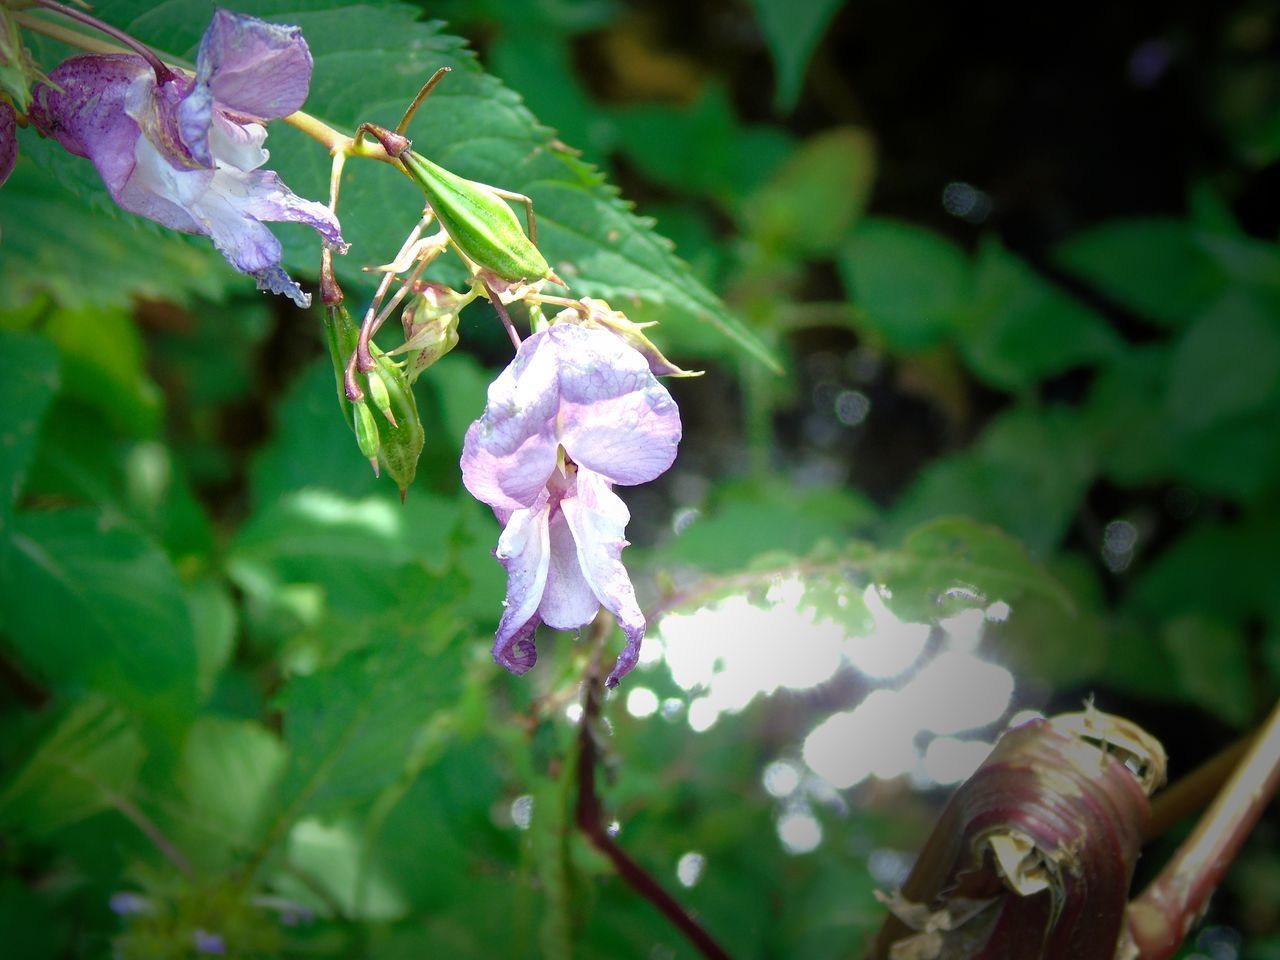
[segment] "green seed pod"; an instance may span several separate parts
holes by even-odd
[[[380,441],[379,459],[389,476],[399,485],[402,501],[415,476],[418,461],[425,443],[425,436],[414,397],[403,370],[375,346],[370,345],[377,366],[369,375],[370,381],[379,380],[387,392],[389,413],[387,419],[377,422]]]
[[[374,404],[393,427],[397,424],[391,405],[388,389],[379,371],[375,370],[369,373],[366,378],[368,386],[368,395]]]
[[[535,280],[554,277],[547,261],[528,237],[508,203],[490,186],[459,177],[412,151],[407,151],[399,159],[423,191],[436,217],[460,252],[477,265],[508,281]]]
[[[353,404],[355,433],[360,451],[368,459],[372,460],[376,464],[380,448],[380,441],[377,423],[366,403]]]

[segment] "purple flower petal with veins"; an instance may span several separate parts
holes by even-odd
[[[491,385],[485,413],[467,431],[461,462],[464,484],[473,495],[492,506],[505,527],[495,553],[508,572],[507,596],[494,647],[495,660],[516,674],[527,672],[537,659],[533,636],[540,622],[558,629],[577,629],[591,620],[602,605],[618,619],[627,643],[606,683],[611,687],[636,664],[646,625],[621,558],[629,512],[611,485],[631,485],[654,479],[672,464],[681,433],[678,409],[667,391],[653,376],[644,357],[610,332],[562,323],[528,338],[513,361]]]
[[[337,219],[324,204],[295,196],[274,172],[259,169],[268,159],[262,122],[294,112],[305,100],[313,62],[299,28],[276,25],[219,9],[206,32],[198,52],[196,78],[176,73],[161,84],[146,61],[135,55],[93,55],[70,58],[50,74],[51,83],[37,86],[30,116],[37,129],[73,153],[93,161],[117,205],[170,228],[209,237],[234,268],[256,278],[259,288],[286,295],[305,308],[311,301],[281,267],[282,247],[264,222],[299,222],[314,228],[330,248],[345,250]]]

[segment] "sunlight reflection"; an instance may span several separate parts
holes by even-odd
[[[800,575],[774,579],[765,594],[766,607],[737,595],[691,613],[667,616],[660,624],[659,652],[646,660],[664,659],[675,683],[689,694],[686,722],[695,733],[710,729],[722,715],[738,713],[759,696],[816,687],[850,667],[873,686],[853,708],[833,713],[820,721],[802,742],[803,766],[794,760],[776,759],[762,770],[762,785],[771,796],[788,802],[777,823],[780,839],[790,852],[804,852],[821,842],[821,828],[806,804],[824,793],[839,807],[846,802],[838,793],[871,778],[885,780],[906,777],[919,788],[959,782],[973,772],[991,748],[981,739],[957,739],[956,735],[993,725],[1006,714],[1014,692],[1014,677],[1008,669],[978,656],[988,624],[1005,621],[1012,611],[1003,600],[988,604],[975,592],[972,607],[943,618],[936,626],[900,620],[886,605],[883,591],[870,584],[860,594],[866,619],[846,616],[843,623],[817,613]],[[669,721],[679,718],[680,698],[661,701],[650,689],[637,687],[628,695],[627,710],[637,717],[660,711]],[[855,591],[834,598],[836,609],[846,610],[859,599]],[[851,635],[850,622],[860,631]]]
[[[690,851],[681,856],[677,863],[676,870],[677,878],[682,885],[688,888],[695,886],[701,878],[705,868],[706,860],[702,854],[695,851]]]
[[[850,663],[863,674],[875,679],[887,679],[901,674],[913,665],[922,652],[929,637],[930,627],[925,624],[904,622],[894,615],[886,606],[878,590],[873,586],[868,586],[862,596],[874,624],[872,632],[864,636],[851,638],[844,643],[844,653]]]
[[[938,737],[931,742],[926,749],[923,760],[924,773],[935,783],[941,785],[956,784],[969,778],[978,768],[990,753],[993,744],[981,741],[969,741],[946,737]]]
[[[646,718],[654,715],[659,709],[659,701],[657,695],[650,689],[643,687],[634,687],[628,692],[626,706],[628,713],[637,718]]]
[[[783,798],[792,794],[800,785],[802,771],[794,762],[784,760],[771,762],[763,772],[762,779],[765,790],[771,795],[778,798]]]
[[[801,804],[782,812],[777,821],[777,830],[780,841],[787,852],[795,855],[813,852],[822,842],[822,827],[809,809]]]

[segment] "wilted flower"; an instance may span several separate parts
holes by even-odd
[[[486,412],[467,431],[461,462],[464,484],[473,495],[491,506],[505,527],[495,553],[508,572],[507,596],[494,647],[495,660],[514,673],[524,674],[537,660],[533,634],[540,622],[558,629],[575,629],[591,621],[601,604],[617,618],[627,642],[606,682],[611,687],[636,664],[646,625],[621,558],[629,512],[611,488],[613,484],[633,485],[654,479],[673,463],[681,432],[678,409],[667,391],[653,376],[644,357],[610,332],[561,323],[525,339],[515,358],[489,388]]]
[[[71,152],[93,161],[117,205],[175,230],[208,236],[235,269],[256,277],[259,288],[287,295],[302,307],[310,300],[281,267],[282,247],[263,221],[295,221],[314,227],[330,247],[345,249],[337,219],[325,205],[295,196],[274,172],[258,169],[267,161],[265,121],[294,113],[306,99],[312,68],[311,55],[299,30],[218,9],[200,44],[195,78],[174,71],[160,79],[148,61],[137,55],[93,55],[71,58],[52,71],[50,83],[37,86],[30,116],[36,127]]]

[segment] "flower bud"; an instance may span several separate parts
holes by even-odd
[[[401,315],[406,341],[394,353],[405,353],[405,373],[408,383],[412,384],[420,374],[453,349],[459,341],[458,330],[459,312],[473,297],[437,283],[427,283],[422,285]]]
[[[1165,756],[1160,744],[1132,723],[1089,708],[1085,713],[1034,721],[1006,732],[982,766],[951,798],[901,890],[880,898],[891,912],[872,947],[870,958],[899,960],[1062,960],[1114,956],[1124,920],[1129,887],[1149,811],[1147,795],[1164,780]]]

